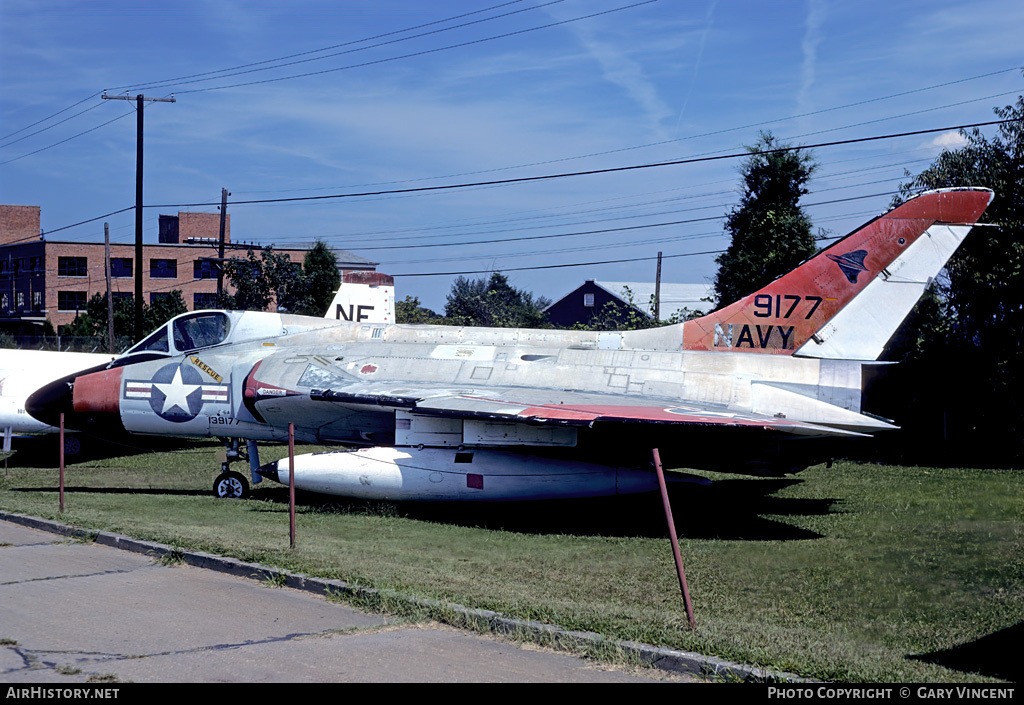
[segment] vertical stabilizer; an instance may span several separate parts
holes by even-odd
[[[344,274],[342,282],[333,300],[325,314],[325,318],[351,322],[384,323],[391,324],[395,323],[394,280],[392,276],[372,271],[351,271]]]
[[[683,324],[683,348],[689,350],[728,351],[791,355],[832,359],[876,360],[882,349],[994,197],[991,190],[981,188],[958,188],[924,192],[866,224],[755,293],[707,316]]]

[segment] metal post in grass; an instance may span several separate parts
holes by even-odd
[[[673,518],[659,451],[656,447],[652,451],[669,532],[675,562],[689,624],[691,629],[695,628],[695,621],[679,547],[677,535]]]
[[[294,451],[294,424],[290,422],[288,426],[288,447],[289,469],[289,502],[290,546],[291,550],[295,548],[295,474]]]
[[[59,443],[59,512],[63,514],[64,506],[64,471],[65,467],[64,452],[64,413],[60,412]]]

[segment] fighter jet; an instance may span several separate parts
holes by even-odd
[[[104,367],[118,356],[111,354],[9,349],[0,349],[0,427],[3,433],[3,452],[10,452],[12,437],[20,435],[45,435],[59,432],[58,427],[40,421],[30,415],[25,409],[27,397],[46,383],[64,378],[70,374]],[[332,320],[393,323],[395,319],[394,288],[393,277],[379,272],[352,271],[345,273],[333,300],[325,313],[325,318]],[[64,453],[72,457],[82,451],[82,439],[76,434],[68,432],[65,436]],[[154,345],[150,336],[142,346],[148,349]],[[129,352],[138,351],[138,345]]]
[[[988,188],[960,188],[926,192],[872,220],[760,290],[703,318],[655,329],[607,332],[484,328],[335,321],[255,312],[208,311],[179,316],[112,365],[51,384],[32,395],[26,407],[34,417],[51,424],[61,411],[72,428],[114,427],[141,434],[213,436],[259,441],[284,441],[292,425],[296,441],[348,447],[260,466],[250,458],[258,477],[266,477],[317,492],[389,500],[515,500],[599,496],[656,489],[650,449],[657,448],[666,466],[775,474],[799,470],[826,458],[820,440],[861,437],[897,426],[861,411],[863,374],[994,197]],[[249,490],[242,474],[226,471],[214,483],[218,493],[240,495]]]

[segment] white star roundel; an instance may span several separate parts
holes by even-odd
[[[186,362],[181,364],[168,364],[158,370],[150,380],[126,381],[125,397],[129,399],[147,399],[153,412],[165,420],[176,423],[184,423],[192,420],[201,412],[205,402],[228,402],[228,386],[223,384],[204,384],[202,376],[194,367]]]

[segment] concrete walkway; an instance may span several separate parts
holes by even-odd
[[[270,580],[251,579],[260,567],[233,562],[213,570],[160,560],[160,550],[138,552],[146,543],[114,536],[112,542],[126,551],[97,541],[70,538],[53,533],[61,526],[39,520],[25,521],[8,516],[0,520],[0,683],[175,682],[641,682],[696,679],[653,669],[622,670],[553,651],[517,646],[497,636],[486,636],[433,624],[412,624],[358,611],[305,590],[273,587]],[[228,560],[210,556],[210,562]]]

